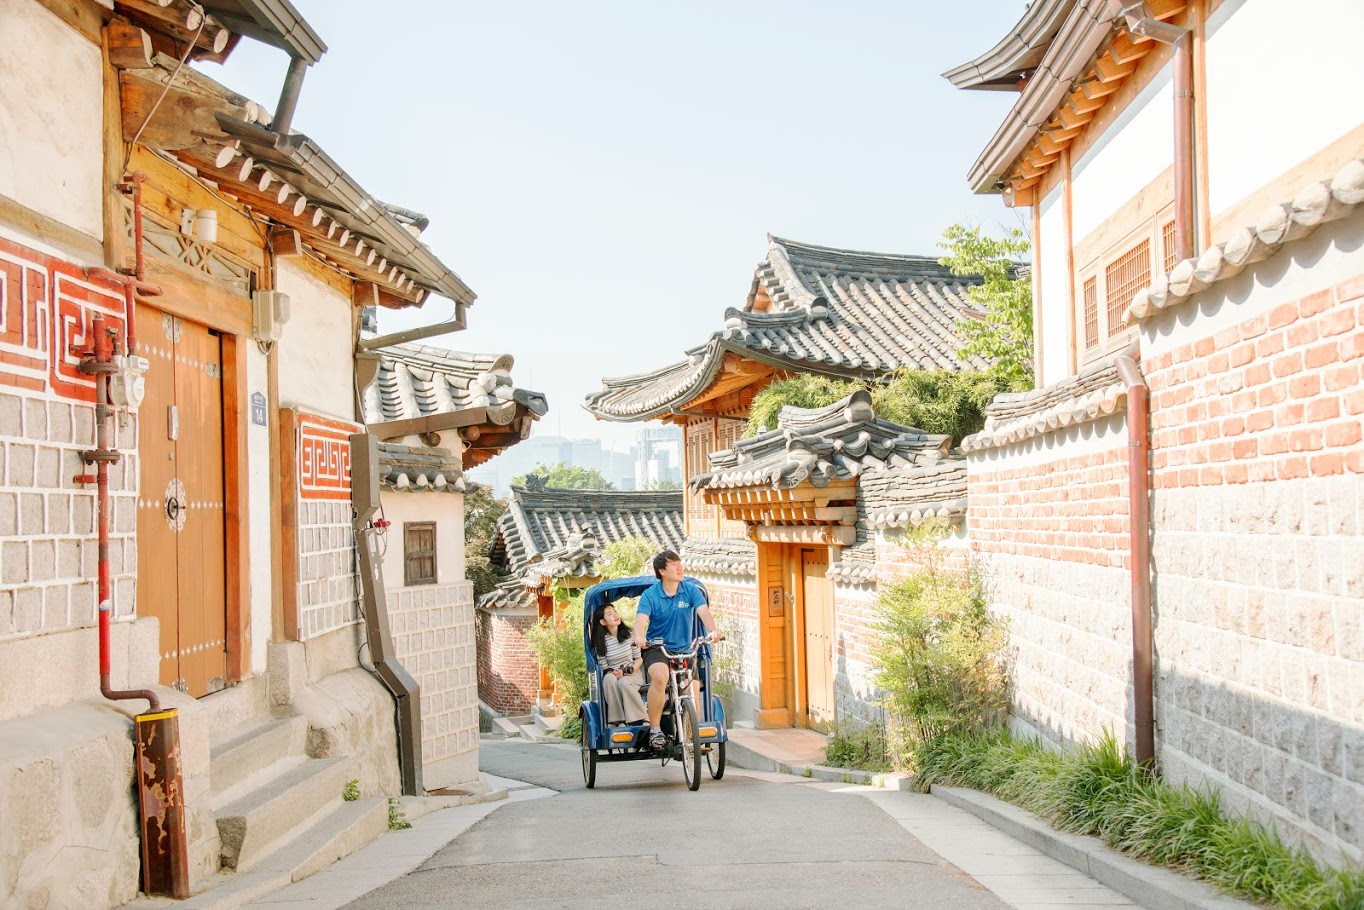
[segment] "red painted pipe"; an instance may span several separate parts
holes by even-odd
[[[113,363],[113,339],[102,314],[97,314],[92,321],[92,357],[82,363],[82,370],[94,374],[96,379],[96,444],[94,449],[83,454],[84,461],[96,464],[98,523],[98,590],[99,668],[101,694],[108,700],[147,699],[152,713],[160,710],[159,698],[153,690],[113,690],[111,684],[110,626],[112,590],[109,554],[110,544],[110,504],[108,467],[120,461],[120,454],[111,448],[109,424],[113,411],[109,403],[108,386],[109,377],[116,369]],[[88,476],[79,479],[88,482]]]
[[[1154,732],[1153,625],[1150,585],[1149,446],[1148,423],[1149,389],[1133,357],[1125,353],[1116,359],[1117,370],[1126,387],[1127,403],[1129,521],[1135,745],[1135,756],[1139,764],[1152,768],[1155,760]]]

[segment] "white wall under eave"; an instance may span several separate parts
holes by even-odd
[[[1039,268],[1041,329],[1039,340],[1041,350],[1042,368],[1038,381],[1039,386],[1049,385],[1070,376],[1070,318],[1068,297],[1070,276],[1066,259],[1066,241],[1062,193],[1059,187],[1042,201],[1040,223],[1040,257],[1034,256]]]
[[[279,346],[279,394],[282,406],[298,406],[343,419],[353,419],[355,414],[353,367],[353,312],[350,298],[284,259],[278,267],[278,288],[290,298],[290,320],[285,324]]]
[[[268,646],[272,640],[272,539],[274,526],[271,520],[271,476],[272,472],[269,427],[256,425],[248,416],[247,430],[248,486],[248,520],[250,632],[251,636],[250,670],[253,675],[264,673],[267,667]],[[247,399],[253,393],[267,394],[268,378],[267,357],[254,345],[247,345]]]
[[[465,577],[464,542],[464,495],[460,493],[432,492],[402,493],[385,491],[381,494],[382,516],[393,523],[385,534],[383,568],[386,589],[391,592],[403,587],[403,523],[436,521],[437,584],[443,585],[463,581]]]
[[[103,67],[100,47],[89,42],[34,0],[0,0],[0,138],[0,194],[96,239],[103,238],[103,202],[101,190],[103,175]]]
[[[1122,206],[1173,164],[1173,98],[1170,68],[1168,64],[1133,100],[1106,130],[1101,138],[1073,163],[1073,236],[1077,245],[1106,221]],[[1076,262],[1077,269],[1086,263]]]
[[[1355,0],[1297,0],[1289,5],[1277,0],[1226,0],[1209,19],[1206,57],[1210,212],[1214,218],[1364,122],[1364,56],[1358,44],[1364,31],[1364,5]]]

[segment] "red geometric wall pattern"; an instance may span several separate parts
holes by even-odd
[[[96,313],[105,314],[106,325],[122,334],[125,303],[120,292],[86,281],[82,268],[0,237],[0,384],[32,391],[49,391],[64,398],[85,402],[94,401],[94,379],[78,372],[79,356],[71,353],[72,346],[79,349],[89,346],[89,329]]]
[[[364,431],[361,425],[298,411],[298,441],[299,491],[301,500],[349,500],[351,487],[350,445],[349,435]]]

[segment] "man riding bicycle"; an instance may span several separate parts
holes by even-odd
[[[662,649],[648,646],[649,639],[662,639],[667,651],[682,652],[692,648],[695,619],[699,617],[706,630],[706,641],[718,641],[723,637],[719,632],[703,592],[699,587],[683,580],[684,571],[680,555],[667,549],[654,557],[652,564],[657,582],[643,593],[638,602],[634,631],[635,642],[643,652],[643,669],[649,680],[647,710],[650,727],[650,746],[656,750],[666,746],[666,737],[660,726],[668,684],[669,663]]]

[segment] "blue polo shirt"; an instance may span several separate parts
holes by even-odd
[[[696,609],[707,602],[705,595],[699,587],[684,580],[679,584],[676,594],[669,598],[664,591],[661,582],[657,582],[641,595],[637,608],[637,615],[649,616],[649,622],[645,637],[650,640],[662,638],[669,651],[679,651],[687,649],[693,640],[693,629],[700,631],[696,621]]]

